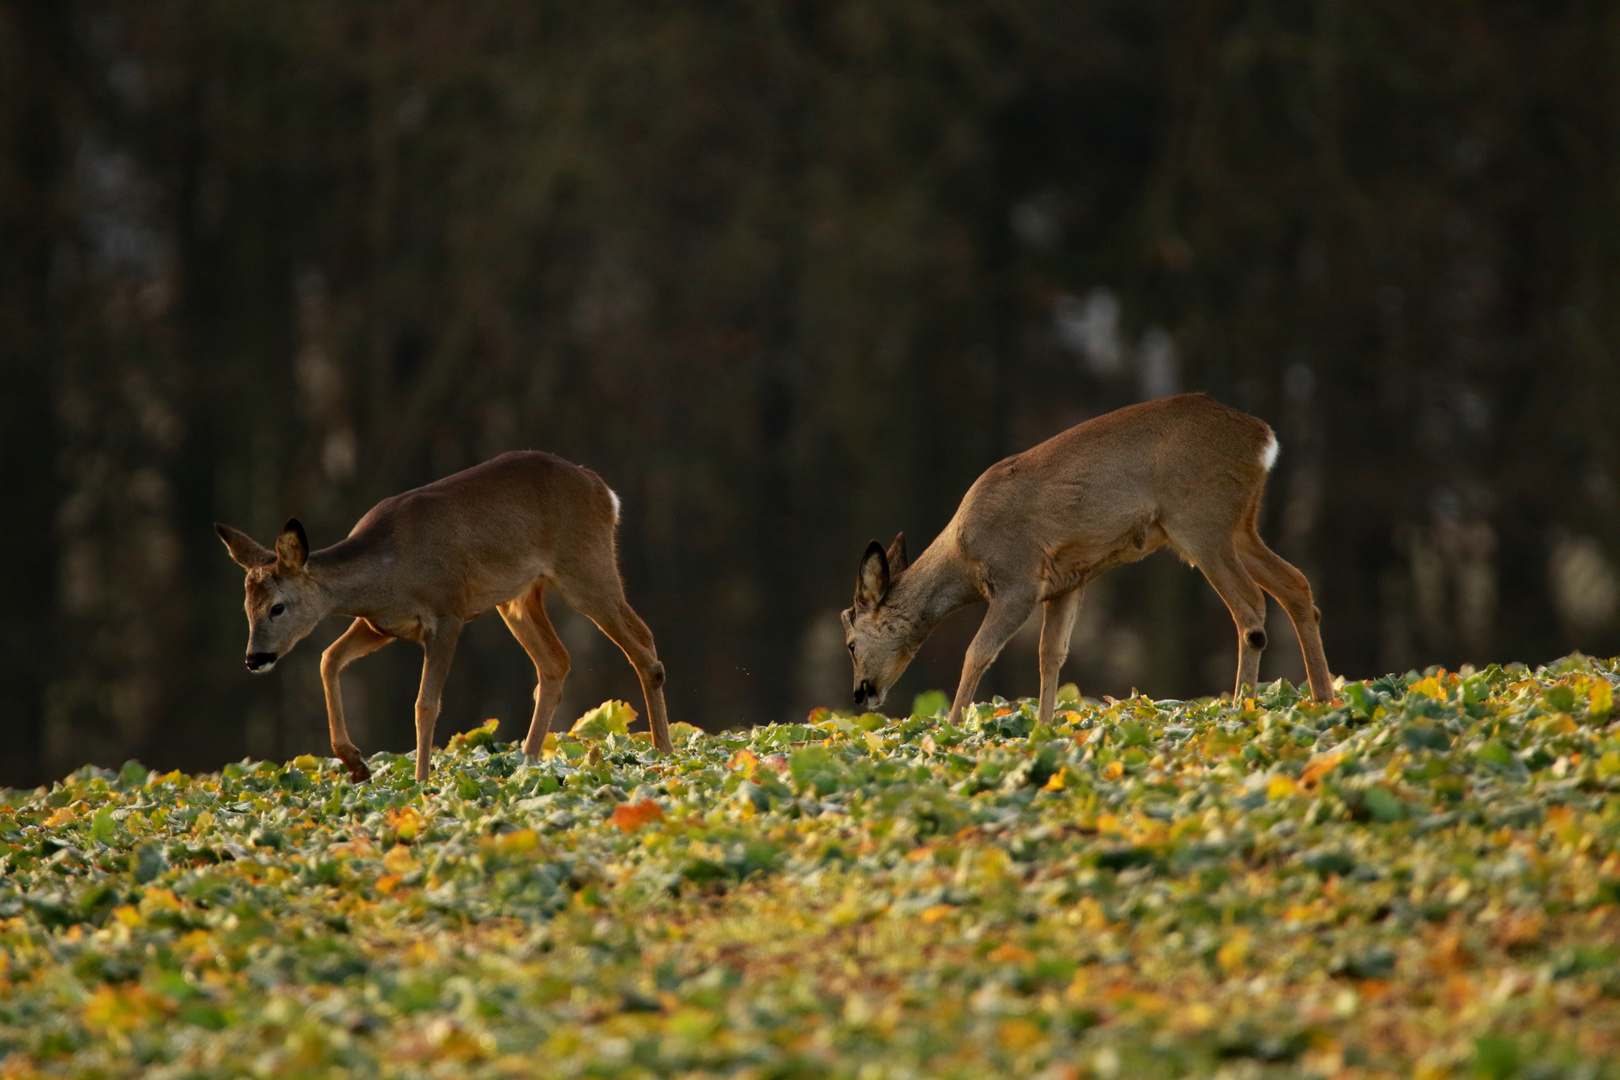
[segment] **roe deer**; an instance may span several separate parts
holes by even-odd
[[[625,600],[615,549],[620,501],[596,473],[548,453],[513,451],[425,486],[385,499],[372,508],[341,542],[312,553],[300,522],[289,520],[271,552],[237,529],[215,524],[233,559],[247,570],[245,607],[251,630],[245,664],[251,672],[266,672],[329,613],[353,617],[355,622],[322,654],[321,667],[333,751],[358,783],[371,775],[346,731],[338,677],[346,664],[400,637],[423,645],[425,657],[415,715],[417,739],[416,780],[426,781],[441,692],[463,625],[493,606],[535,663],[534,713],[523,750],[538,757],[569,670],[569,657],[543,609],[543,590],[553,586],[571,607],[590,618],[624,651],[640,678],[655,745],[665,752],[672,750],[662,690],[665,677],[650,631]]]
[[[991,467],[977,479],[940,536],[908,567],[903,532],[887,550],[872,540],[860,562],[853,606],[841,614],[855,675],[855,702],[877,707],[932,630],[951,612],[982,599],[989,607],[967,653],[949,720],[958,723],[984,672],[1039,602],[1041,606],[1039,720],[1050,723],[1062,664],[1085,583],[1117,565],[1133,562],[1166,544],[1202,571],[1230,610],[1238,627],[1239,651],[1235,696],[1256,684],[1260,655],[1266,645],[1264,589],[1281,602],[1293,621],[1314,698],[1328,701],[1333,686],[1319,634],[1320,614],[1305,576],[1265,546],[1255,527],[1265,481],[1279,447],[1266,423],[1196,393],[1140,403],[1090,420]]]

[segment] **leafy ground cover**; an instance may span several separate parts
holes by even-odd
[[[490,725],[452,741],[428,786],[414,784],[409,756],[376,754],[372,783],[352,786],[332,759],[239,763],[205,776],[84,768],[48,790],[9,793],[0,812],[0,1076],[446,1076],[1065,1077],[1238,1076],[1620,1076],[1620,719],[1614,715],[1615,663],[1576,656],[1544,668],[1418,673],[1344,685],[1342,705],[1314,705],[1280,682],[1247,701],[1064,701],[1054,728],[1036,726],[1031,701],[980,705],[960,728],[945,725],[930,694],[911,718],[813,714],[808,722],[711,737],[679,725],[672,757],[625,733],[628,707],[605,705],[532,762]]]

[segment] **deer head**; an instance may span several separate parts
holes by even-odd
[[[244,663],[251,672],[266,673],[326,615],[319,587],[312,579],[307,566],[309,550],[305,531],[297,519],[289,519],[271,551],[239,530],[218,523],[215,528],[234,560],[247,571],[245,609],[251,631]]]
[[[920,645],[913,613],[889,601],[908,564],[903,533],[899,534],[886,552],[877,540],[871,541],[860,562],[853,605],[842,613],[846,642],[854,668],[854,700],[859,705],[880,707],[889,688],[898,680]]]

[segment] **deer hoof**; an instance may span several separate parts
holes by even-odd
[[[370,780],[371,772],[359,754],[356,748],[350,747],[338,748],[336,752],[339,759],[349,772],[351,782],[358,784]]]

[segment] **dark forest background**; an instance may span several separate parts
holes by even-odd
[[[1598,2],[1348,0],[754,0],[750,2],[0,0],[0,784],[35,784],[88,762],[205,768],[239,756],[326,752],[317,656],[342,623],[326,624],[267,679],[245,674],[241,578],[209,526],[226,520],[268,542],[287,515],[300,515],[317,547],[337,540],[373,501],[515,447],[548,448],[599,471],[623,497],[622,567],[668,667],[671,717],[713,728],[781,720],[850,694],[838,623],[864,542],[904,529],[918,553],[986,465],[1094,414],[1173,390],[1200,389],[1269,420],[1283,440],[1262,531],[1316,586],[1330,665],[1343,675],[1620,650],[1615,418],[1620,391],[1620,6]],[[1228,614],[1198,574],[1161,554],[1090,589],[1066,674],[1090,694],[1203,695],[1230,687],[1236,640]],[[440,738],[494,715],[516,732],[528,717],[531,665],[493,615],[468,627],[447,692]],[[351,730],[364,750],[406,749],[420,650],[399,643],[350,669]],[[628,663],[592,626],[556,612],[575,662],[559,722],[612,695],[641,703]],[[895,694],[953,685],[977,608],[939,631]],[[1011,647],[980,692],[1029,695],[1037,683],[1031,631]],[[1301,662],[1283,620],[1262,673],[1298,678]]]

